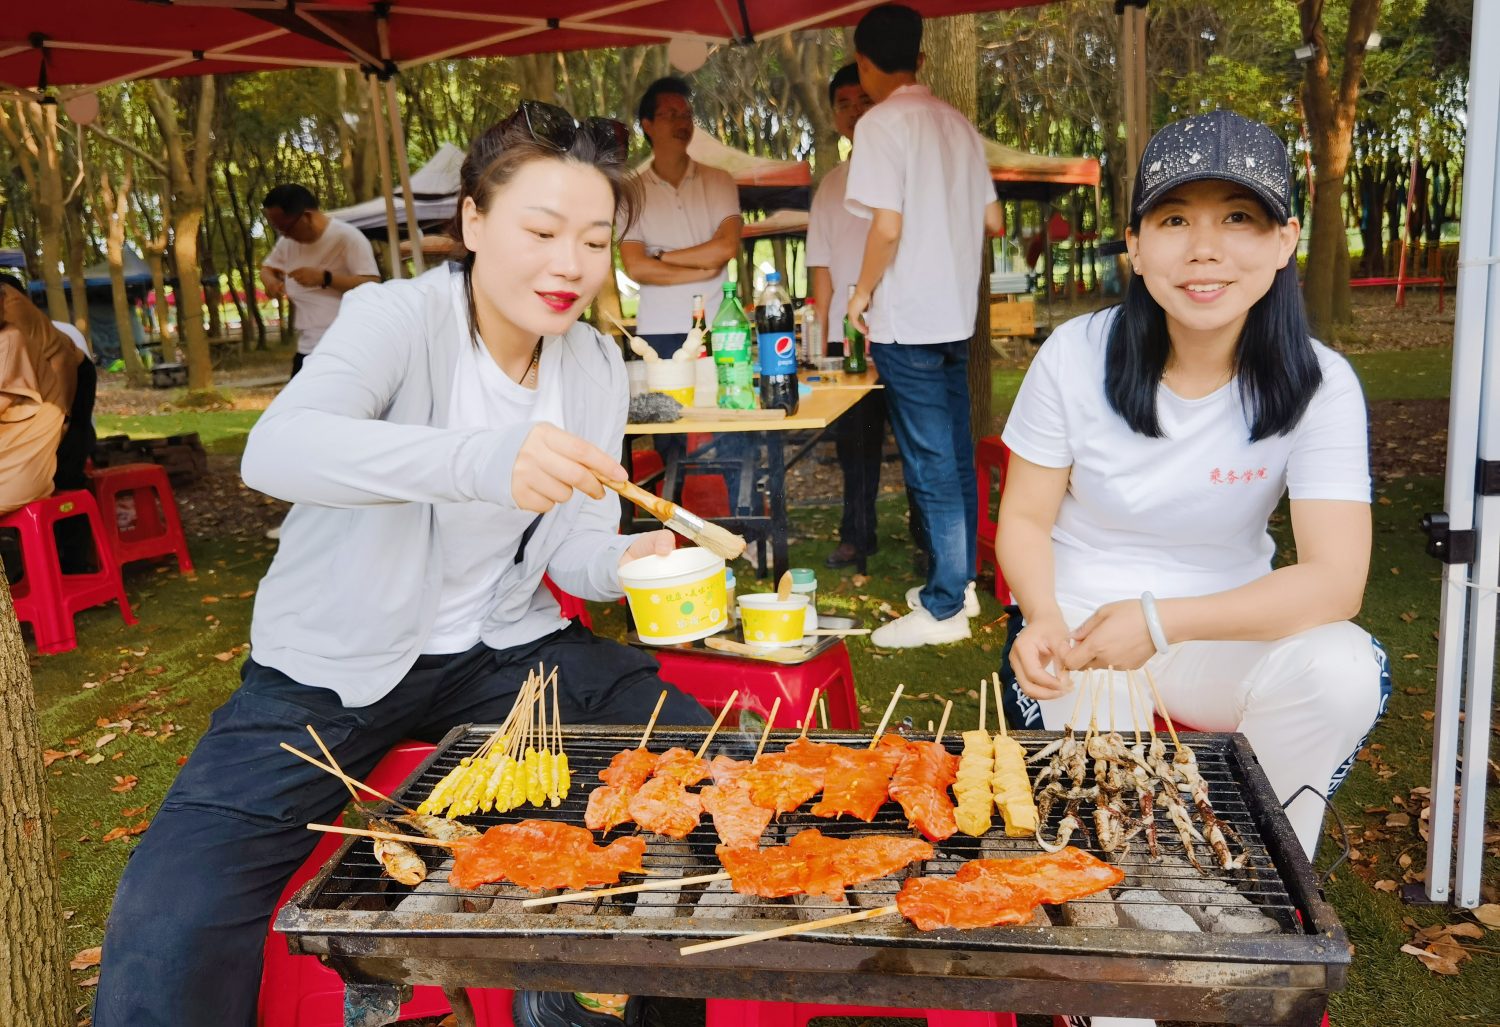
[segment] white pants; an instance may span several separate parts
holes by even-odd
[[[1310,860],[1318,840],[1325,809],[1323,800],[1383,708],[1383,656],[1368,633],[1351,623],[1339,621],[1271,642],[1202,641],[1178,643],[1146,664],[1175,725],[1203,731],[1244,733],[1277,795],[1283,802],[1306,784],[1317,794],[1300,794],[1287,809],[1288,817]],[[1132,712],[1125,673],[1101,671],[1092,675],[1099,725],[1112,724],[1121,731],[1147,727],[1154,708],[1138,715],[1145,718],[1138,726]],[[1062,729],[1079,701],[1077,693],[1038,703],[1047,729]],[[1071,627],[1082,623],[1090,612],[1064,608],[1064,616]],[[1082,708],[1092,701],[1086,690],[1075,727],[1086,725],[1095,711]],[[1149,703],[1151,698],[1142,673],[1136,671],[1137,695]],[[1084,687],[1089,672],[1074,673],[1075,687]]]

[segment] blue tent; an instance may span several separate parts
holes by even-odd
[[[84,272],[90,330],[90,341],[96,358],[107,364],[120,356],[121,348],[113,311],[112,287],[108,264],[106,260],[88,268]],[[122,261],[127,294],[131,303],[142,302],[153,284],[150,268],[134,250],[127,246],[123,251]],[[34,300],[42,303],[46,285],[39,280],[28,282],[28,288]],[[139,322],[132,318],[132,327],[135,344],[139,347],[145,342]],[[71,280],[65,278],[62,284],[66,293],[71,294]],[[1,258],[10,251],[0,251]],[[24,267],[24,260],[17,266]]]

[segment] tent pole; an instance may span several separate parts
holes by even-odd
[[[416,198],[412,191],[410,166],[403,126],[400,115],[394,76],[387,76],[384,81],[387,114],[389,119],[392,147],[401,184],[407,217],[407,233],[412,245],[412,261],[415,274],[420,275],[426,270],[423,249],[422,232],[416,210]]]
[[[1425,881],[1427,898],[1439,902],[1450,901],[1455,817],[1455,786],[1462,747],[1463,787],[1457,806],[1457,888],[1451,900],[1464,907],[1477,906],[1484,847],[1485,793],[1495,654],[1497,598],[1495,587],[1500,581],[1500,444],[1500,174],[1500,67],[1482,47],[1500,32],[1500,0],[1475,0],[1457,285],[1443,523],[1429,530],[1429,551],[1444,559],[1432,754],[1430,827]]]
[[[1149,130],[1148,84],[1146,74],[1146,21],[1145,0],[1127,0],[1121,14],[1121,35],[1120,48],[1126,142],[1124,174],[1124,200],[1127,205],[1133,192],[1135,175]]]
[[[399,235],[393,190],[390,152],[387,144],[385,124],[382,119],[382,92],[376,74],[367,72],[367,83],[369,92],[376,148],[379,159],[382,189],[386,211],[389,274],[392,279],[398,279],[403,277],[399,251]]]

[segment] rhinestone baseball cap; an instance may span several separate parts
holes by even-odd
[[[1290,216],[1290,168],[1285,144],[1267,126],[1229,111],[1219,110],[1170,123],[1150,139],[1140,160],[1130,217],[1136,223],[1172,189],[1184,183],[1208,179],[1226,180],[1245,186],[1259,198],[1278,222],[1285,224]]]

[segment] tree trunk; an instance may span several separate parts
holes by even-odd
[[[246,214],[227,162],[220,166],[226,192],[230,202],[230,208],[237,228],[241,249],[239,256],[240,276],[245,289],[247,306],[254,323],[256,350],[267,349],[267,331],[257,299],[258,273],[253,250],[253,242]]]
[[[202,282],[198,252],[199,235],[208,191],[208,175],[216,81],[213,75],[186,81],[184,88],[196,88],[197,100],[191,139],[186,137],[178,121],[179,104],[160,80],[153,80],[145,97],[163,138],[166,155],[168,190],[172,197],[173,254],[178,278],[177,299],[180,329],[186,345],[189,391],[211,390],[213,384],[210,352],[203,322]]]
[[[924,26],[923,50],[926,54],[923,78],[936,96],[953,106],[973,123],[977,117],[978,91],[978,44],[976,15],[960,15],[955,17],[926,19]],[[979,295],[975,329],[968,346],[971,430],[976,439],[990,433],[992,417],[991,386],[991,367],[988,259],[981,262],[980,282],[972,283]]]
[[[27,652],[23,643],[7,580],[0,572],[0,808],[6,811],[0,826],[0,863],[6,870],[0,877],[0,922],[4,922],[5,954],[0,960],[0,1023],[33,1027],[71,1027],[73,1022],[64,921],[53,857],[53,843],[36,708]]]
[[[1312,212],[1312,228],[1304,286],[1304,298],[1313,330],[1326,339],[1341,313],[1349,309],[1348,261],[1342,204],[1344,180],[1352,147],[1352,132],[1367,39],[1376,26],[1382,0],[1351,0],[1339,83],[1332,82],[1332,70],[1323,18],[1323,0],[1297,0],[1303,38],[1315,47],[1315,56],[1304,66],[1303,103],[1315,170],[1315,195]]]
[[[86,214],[81,190],[65,204],[64,234],[67,252],[67,267],[71,308],[70,322],[88,339],[89,327],[87,285],[85,275],[86,261],[85,238],[85,220]]]
[[[133,182],[133,161],[127,156],[122,180],[116,188],[108,168],[101,168],[99,178],[100,210],[106,212],[106,252],[110,275],[113,311],[128,381],[135,386],[144,385],[146,377],[143,363],[135,345],[132,320],[123,267],[125,228]]]
[[[30,189],[31,203],[37,219],[37,234],[41,249],[40,276],[45,284],[48,314],[52,320],[69,321],[68,304],[62,282],[64,196],[61,175],[61,148],[57,128],[57,106],[17,100],[8,111],[0,107],[0,136],[6,140]]]

